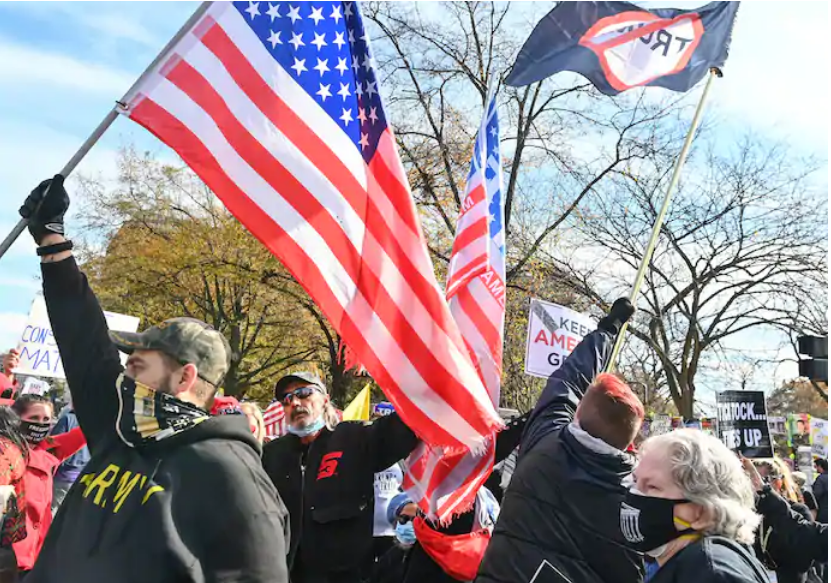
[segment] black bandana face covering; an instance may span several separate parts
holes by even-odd
[[[210,418],[206,411],[194,405],[182,401],[171,395],[157,391],[122,374],[117,381],[116,386],[119,398],[119,412],[116,425],[116,429],[123,442],[132,447],[160,440],[185,431]]]
[[[37,444],[47,437],[52,427],[52,424],[47,422],[45,423],[20,420],[20,426],[21,432],[28,443]]]
[[[695,531],[688,524],[674,516],[674,507],[678,504],[682,504],[690,501],[685,499],[669,499],[642,495],[636,489],[631,489],[626,495],[625,501],[621,503],[620,526],[623,535],[630,547],[637,551],[656,556],[662,554],[650,552],[660,549],[668,543],[681,536]],[[684,531],[676,529],[676,523],[686,527]]]

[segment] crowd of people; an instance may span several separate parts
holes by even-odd
[[[17,393],[16,352],[6,355],[0,388],[13,405],[0,407],[0,582],[69,583],[94,581],[320,583],[471,581],[486,583],[769,582],[773,576],[781,583],[827,580],[827,461],[816,460],[817,478],[813,485],[778,459],[753,462],[736,455],[718,439],[696,429],[679,429],[633,446],[644,418],[644,406],[619,377],[604,373],[618,331],[635,311],[629,300],[618,300],[548,381],[534,409],[511,420],[496,438],[496,472],[478,492],[473,508],[444,524],[430,519],[403,490],[403,461],[418,446],[418,437],[395,412],[367,423],[340,422],[323,381],[311,372],[294,372],[276,381],[273,394],[285,408],[287,434],[269,442],[258,405],[216,395],[231,363],[231,350],[223,335],[202,321],[176,317],[138,333],[108,332],[105,317],[63,234],[63,217],[70,202],[60,175],[36,187],[22,209],[41,256],[44,296],[73,401],[57,416],[48,397]],[[129,355],[123,367],[118,352]]]

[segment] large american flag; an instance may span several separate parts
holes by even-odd
[[[368,39],[355,2],[240,2],[211,4],[147,78],[124,99],[123,113],[149,130],[176,151],[248,229],[276,255],[321,308],[333,326],[384,391],[406,423],[427,443],[461,452],[482,447],[501,423],[436,281],[405,174],[383,106]]]
[[[498,406],[500,393],[505,309],[505,248],[504,211],[498,117],[495,92],[492,90],[477,134],[450,260],[446,293],[452,313],[494,406]],[[404,487],[432,515],[444,522],[469,504],[492,470],[494,443],[490,442],[484,456],[471,453],[449,455],[440,449],[423,444],[407,459]]]

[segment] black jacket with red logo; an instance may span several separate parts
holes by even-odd
[[[290,512],[291,540],[288,557],[292,583],[313,583],[346,580],[356,581],[367,576],[371,571],[373,559],[372,551],[374,500],[374,474],[384,470],[410,454],[417,444],[417,436],[394,414],[379,419],[369,425],[358,422],[342,422],[332,432],[325,428],[311,444],[303,444],[299,438],[289,434],[265,445],[263,455],[263,465]]]

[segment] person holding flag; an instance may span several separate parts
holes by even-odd
[[[586,336],[548,381],[522,438],[517,466],[502,504],[502,512],[476,581],[482,583],[570,581],[574,583],[636,583],[643,578],[643,561],[634,548],[627,548],[618,520],[626,493],[621,481],[633,471],[634,459],[626,452],[640,429],[644,414],[643,405],[628,386],[611,374],[650,263],[671,198],[702,113],[704,103],[714,77],[722,72],[738,2],[714,2],[694,10],[663,9],[648,11],[626,2],[561,2],[539,22],[521,50],[504,83],[523,87],[561,71],[579,72],[607,96],[646,84],[685,92],[710,73],[639,268],[629,299],[619,298],[595,331]]]
[[[72,254],[72,242],[64,238],[64,216],[70,203],[60,175],[37,186],[21,208],[41,256],[44,296],[54,336],[62,358],[75,411],[92,457],[67,495],[43,543],[37,562],[26,577],[28,583],[86,583],[90,581],[155,582],[289,583],[285,555],[288,535],[286,510],[260,463],[260,448],[242,415],[209,415],[210,405],[230,366],[231,350],[224,336],[205,323],[191,318],[173,318],[139,333],[109,333],[103,311]],[[120,362],[119,350],[129,354],[125,368]]]

